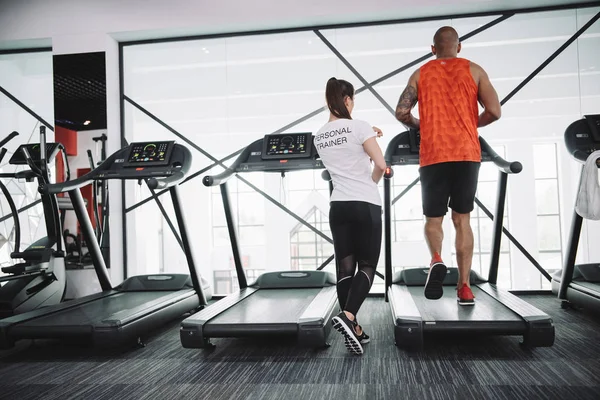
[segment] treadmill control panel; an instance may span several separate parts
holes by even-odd
[[[164,141],[162,142],[142,142],[132,143],[130,146],[130,151],[127,159],[124,166],[135,167],[169,165],[170,158],[175,142],[173,141]]]
[[[312,141],[312,135],[309,133],[291,133],[289,134],[277,134],[265,135],[263,142],[264,148],[262,154],[262,159],[284,159],[309,157],[311,155]]]
[[[10,164],[15,165],[27,165],[27,162],[23,154],[22,149],[26,148],[32,158],[33,161],[36,162],[40,161],[40,143],[30,143],[28,144],[24,144],[19,147],[12,156],[9,161]],[[48,163],[57,155],[59,143],[51,143],[46,143],[46,157]]]
[[[596,151],[600,150],[600,115],[587,115],[582,119],[580,119],[570,124],[565,131],[564,136],[565,144],[570,154],[576,159],[582,162],[585,162],[590,154]]]
[[[420,131],[416,130],[409,130],[399,134],[391,140],[386,149],[384,157],[388,165],[419,165],[420,135]],[[486,152],[482,148],[481,155],[483,162],[489,161],[493,158]]]
[[[595,142],[600,142],[600,115],[586,115],[585,118],[588,123],[589,128],[590,126],[590,131]]]

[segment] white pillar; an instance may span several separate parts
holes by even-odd
[[[117,42],[106,33],[91,33],[90,34],[68,35],[56,36],[52,38],[53,55],[58,55],[97,52],[105,51],[106,63],[107,138],[107,151],[109,155],[121,148],[121,140],[119,80],[119,47]],[[113,285],[119,284],[123,279],[123,235],[121,189],[121,181],[109,181],[110,231],[110,274]]]

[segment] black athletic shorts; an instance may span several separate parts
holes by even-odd
[[[355,262],[360,262],[372,266],[377,266],[380,254],[382,237],[382,207],[374,204],[360,201],[335,201],[331,203],[329,215],[329,220],[333,238],[335,255],[339,261],[350,255],[354,256]]]
[[[448,206],[454,211],[461,214],[467,214],[474,210],[474,200],[476,192],[480,166],[480,162],[444,162],[419,168],[422,196],[423,214],[428,217],[440,217],[445,216],[448,210]]]

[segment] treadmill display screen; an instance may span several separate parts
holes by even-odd
[[[168,165],[169,163],[171,153],[174,146],[174,141],[166,141],[164,142],[145,142],[133,143],[130,145],[131,149],[127,160],[126,165],[135,167],[137,166],[164,165]]]
[[[285,159],[292,158],[309,157],[311,153],[312,141],[312,135],[309,133],[293,133],[289,134],[276,134],[266,135],[263,141],[264,145],[263,153],[263,159]]]

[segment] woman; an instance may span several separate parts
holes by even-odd
[[[335,316],[332,321],[334,328],[344,336],[347,349],[354,354],[363,354],[362,345],[370,340],[357,322],[356,316],[372,285],[380,253],[382,232],[381,209],[381,200],[377,185],[383,176],[386,166],[382,152],[376,140],[381,134],[380,130],[363,121],[352,119],[351,114],[354,107],[354,88],[349,82],[332,78],[326,84],[326,99],[330,114],[329,121],[315,134],[314,143],[324,165],[330,173],[333,184],[329,220],[333,238],[337,270],[337,293],[342,312]]]

